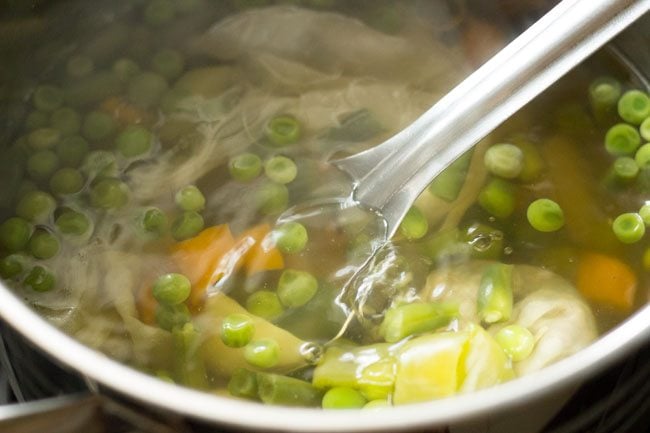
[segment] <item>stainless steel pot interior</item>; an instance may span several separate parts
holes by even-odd
[[[0,285],[0,314],[12,327],[53,357],[96,382],[144,404],[156,406],[162,410],[223,425],[266,431],[322,432],[329,431],[388,431],[445,426],[468,419],[497,418],[508,410],[524,407],[564,391],[569,392],[576,384],[620,358],[639,345],[648,341],[650,334],[650,306],[644,307],[622,324],[582,351],[539,372],[492,388],[469,394],[427,403],[403,406],[381,411],[345,411],[327,412],[311,409],[292,409],[280,407],[270,407],[208,394],[173,385],[127,367],[83,345],[55,328],[30,309],[4,285]],[[650,14],[646,16],[616,39],[614,46],[642,76],[650,77],[650,31]]]

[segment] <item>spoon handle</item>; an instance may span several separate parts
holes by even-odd
[[[352,197],[359,203],[379,211],[387,221],[389,237],[393,235],[403,217],[417,197],[442,170],[517,111],[587,57],[650,10],[650,0],[564,0],[555,7],[456,87],[406,129],[375,148],[335,162],[336,166],[350,174],[356,182]]]

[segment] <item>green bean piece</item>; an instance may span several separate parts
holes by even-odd
[[[172,329],[172,333],[176,355],[176,364],[175,369],[179,382],[193,388],[205,389],[208,385],[207,380],[207,375],[203,358],[200,354],[199,349],[202,342],[201,336],[192,323],[189,322],[180,327]]]
[[[515,188],[511,183],[500,179],[496,178],[489,181],[487,185],[482,190],[479,195],[478,201],[480,206],[489,213],[495,217],[504,219],[509,217],[514,212],[516,203]]]
[[[91,222],[85,214],[70,209],[66,209],[55,219],[55,225],[60,232],[65,235],[78,236],[85,235],[91,227]]]
[[[618,113],[623,120],[634,125],[639,125],[646,119],[650,117],[650,98],[647,93],[640,90],[631,90],[624,93],[618,102]]]
[[[650,226],[650,202],[646,202],[639,210],[639,214],[647,227]]]
[[[173,3],[169,0],[153,0],[149,2],[144,10],[144,20],[147,24],[155,27],[159,27],[169,23],[172,21],[175,15],[175,8]]]
[[[433,331],[449,324],[459,313],[457,304],[452,303],[431,302],[433,303],[415,303],[399,305],[391,308],[387,310],[379,330],[380,334],[386,342],[393,343],[401,340],[412,335]]]
[[[27,171],[31,178],[37,181],[43,181],[49,178],[57,169],[59,165],[59,161],[57,156],[52,150],[43,150],[35,153],[31,156],[29,158],[26,165]]]
[[[152,207],[147,209],[142,213],[140,223],[145,232],[159,236],[163,234],[167,230],[168,224],[168,220],[166,214],[162,210]]]
[[[541,175],[545,167],[544,161],[537,147],[532,142],[520,140],[520,141],[514,144],[523,152],[523,166],[518,178],[521,182],[530,183],[536,181]]]
[[[48,259],[54,257],[59,252],[60,244],[57,238],[50,233],[44,230],[36,230],[32,235],[29,241],[29,251],[36,259]]]
[[[37,292],[45,292],[49,291],[53,289],[55,285],[55,278],[53,274],[43,266],[37,265],[32,268],[29,272],[25,278],[24,283],[26,286]]]
[[[49,113],[37,110],[34,110],[26,117],[25,122],[25,126],[27,130],[31,131],[42,128],[48,127],[50,119]]]
[[[194,211],[185,211],[173,221],[171,228],[171,233],[173,238],[178,241],[189,239],[199,234],[204,227],[204,219],[200,214]]]
[[[302,380],[282,375],[267,373],[257,373],[258,394],[260,399],[266,404],[294,407],[319,407],[324,392],[315,387],[310,383]]]
[[[616,111],[617,104],[622,92],[622,87],[619,81],[611,77],[599,77],[590,84],[589,91],[589,99],[594,116],[600,121],[604,121]]]
[[[250,316],[242,314],[235,314],[237,313],[226,316],[222,321],[220,335],[222,341],[226,346],[234,348],[240,348],[245,346],[251,342],[255,332],[255,326],[253,321]]]
[[[605,146],[608,153],[615,156],[632,156],[641,143],[641,138],[636,128],[627,124],[620,123],[613,126],[607,131],[605,138]]]
[[[564,214],[560,206],[555,202],[549,199],[544,198],[536,200],[529,205],[527,211],[527,218],[531,226],[535,229],[541,232],[553,232],[563,228],[565,220]]]
[[[139,65],[134,61],[130,59],[126,58],[120,58],[113,63],[112,70],[114,73],[121,81],[126,82],[141,72]]]
[[[339,126],[333,128],[327,133],[326,137],[331,140],[338,141],[362,142],[370,139],[381,133],[384,129],[373,113],[367,109],[362,109],[343,116],[339,121]]]
[[[640,134],[643,139],[650,142],[650,117],[649,117],[643,121],[640,126],[639,131],[640,129]]]
[[[280,115],[269,120],[265,129],[265,135],[272,146],[281,147],[296,143],[301,138],[301,126],[297,119],[288,115]]]
[[[202,210],[205,208],[206,200],[202,192],[194,185],[188,185],[179,190],[175,195],[175,204],[181,209],[185,211],[193,211],[197,212]]]
[[[477,306],[477,311],[480,318],[484,323],[491,324],[509,320],[511,316],[513,307],[512,274],[513,266],[499,263],[489,265],[485,271],[481,279],[478,291]]]
[[[231,158],[228,165],[230,174],[233,179],[242,182],[248,182],[258,177],[262,170],[262,163],[261,159],[258,155],[251,153],[244,153]]]
[[[152,149],[153,136],[151,132],[146,128],[136,125],[131,125],[118,134],[116,141],[116,148],[119,153],[126,158],[132,158],[141,156],[148,153]]]
[[[429,228],[427,219],[421,211],[417,207],[413,206],[409,210],[404,217],[399,228],[401,234],[408,240],[416,240],[424,237],[427,233]]]
[[[297,254],[304,250],[308,241],[308,234],[306,228],[302,224],[292,221],[281,225],[273,233],[273,238],[278,249],[285,254]]]
[[[620,215],[613,221],[612,228],[615,235],[622,243],[629,244],[635,243],[642,239],[645,233],[645,226],[643,218],[637,213],[625,213]]]
[[[635,154],[634,159],[636,163],[640,169],[650,168],[650,143],[646,143],[637,150]]]
[[[185,65],[185,61],[182,55],[178,51],[170,49],[164,49],[157,52],[153,57],[151,62],[152,70],[164,77],[168,80],[172,80],[178,77],[183,72]]]
[[[45,222],[49,217],[56,206],[56,200],[49,194],[39,190],[34,190],[26,193],[18,202],[16,208],[16,214],[28,221],[39,223]]]
[[[51,127],[61,132],[61,136],[69,136],[78,133],[81,127],[81,117],[74,109],[67,107],[63,107],[55,110],[50,117],[50,122]]]
[[[113,177],[117,175],[117,165],[115,156],[112,152],[101,150],[97,150],[88,153],[85,157],[80,170],[89,178],[93,178],[101,176]]]
[[[272,321],[280,317],[285,312],[277,294],[273,292],[264,290],[259,290],[248,297],[246,301],[246,309],[253,315]]]
[[[272,181],[281,184],[287,184],[293,181],[297,175],[297,167],[293,160],[284,156],[274,156],[265,162],[264,167],[265,175]]]
[[[364,407],[367,403],[366,398],[358,391],[349,387],[334,387],[327,391],[323,397],[322,402],[322,407],[325,409],[359,409]]]
[[[462,233],[461,240],[467,244],[471,248],[470,252],[472,257],[477,259],[492,260],[498,260],[502,255],[504,247],[504,233],[490,226],[479,223],[475,223],[467,227]]]
[[[254,372],[243,368],[239,368],[233,372],[227,386],[229,393],[235,397],[257,400],[259,399],[257,378],[257,374]]]
[[[63,195],[75,194],[81,191],[84,185],[84,180],[83,176],[79,170],[72,168],[62,168],[54,173],[50,179],[49,183],[51,191],[56,195],[62,196]]]
[[[286,308],[296,308],[304,305],[312,299],[318,290],[318,281],[313,275],[305,271],[290,269],[285,269],[281,275],[278,284],[277,293],[280,301]]]
[[[524,155],[521,149],[513,144],[506,143],[502,143],[491,146],[486,152],[484,156],[484,163],[489,172],[496,176],[507,179],[513,179],[518,177],[523,169],[524,165]]]
[[[68,60],[66,64],[66,71],[68,75],[72,78],[77,79],[85,77],[89,75],[93,72],[94,68],[94,61],[90,57],[83,55],[75,55]]]
[[[448,202],[456,200],[465,181],[470,162],[471,162],[472,151],[464,154],[450,165],[434,179],[427,190],[432,194]]]
[[[23,255],[19,254],[11,254],[4,257],[0,260],[0,277],[6,280],[11,279],[17,278],[22,274],[26,267],[27,259]]]
[[[112,116],[106,113],[99,111],[93,111],[86,115],[83,122],[82,131],[84,137],[91,141],[101,141],[107,139],[115,133],[117,126]]]
[[[6,250],[10,252],[18,252],[24,250],[28,243],[32,232],[32,228],[28,221],[19,217],[11,217],[0,224],[0,245]]]
[[[244,349],[244,359],[252,366],[265,369],[274,367],[279,361],[280,348],[277,342],[272,339],[261,339],[257,340],[254,340],[247,344]]]
[[[129,200],[129,195],[130,191],[127,185],[123,182],[116,178],[104,178],[93,184],[90,190],[90,202],[94,207],[106,210],[121,208],[126,205]]]
[[[635,180],[640,170],[638,165],[634,158],[624,156],[626,157],[617,157],[612,166],[612,172],[617,180],[622,183],[625,184],[629,183]]]
[[[46,86],[39,86],[35,91],[32,98],[35,107],[40,110],[50,112],[60,107],[64,101],[64,94],[62,90],[54,86],[44,85]]]
[[[496,333],[495,338],[497,342],[512,361],[517,362],[523,361],[531,355],[535,345],[535,338],[529,330],[521,325],[513,324],[514,325],[509,325],[501,329]]]
[[[27,141],[30,146],[35,149],[40,150],[48,149],[52,147],[60,141],[61,137],[61,132],[56,129],[52,128],[40,128],[31,132],[27,137]]]
[[[181,328],[190,321],[191,315],[188,307],[184,304],[179,304],[170,306],[161,304],[156,309],[155,314],[156,322],[160,328],[169,331]]]
[[[154,297],[159,303],[170,306],[180,304],[187,300],[191,291],[191,283],[187,277],[178,273],[169,273],[160,276],[156,279],[153,285],[152,292]]]
[[[162,97],[168,90],[168,84],[164,77],[158,74],[150,72],[144,72],[135,76],[129,81],[127,93],[130,101],[139,106],[146,109],[155,106],[159,102]]]
[[[285,185],[270,182],[262,183],[255,192],[255,203],[262,214],[268,215],[272,215],[280,213],[287,207],[289,200],[289,191]]]
[[[89,150],[88,142],[82,137],[78,135],[74,135],[63,138],[57,145],[55,149],[61,165],[65,167],[78,167],[86,156]]]

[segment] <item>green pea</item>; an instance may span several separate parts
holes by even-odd
[[[637,129],[627,124],[620,123],[611,127],[607,132],[605,138],[605,146],[608,153],[615,156],[628,156],[633,154],[641,144],[641,139]]]
[[[187,305],[180,303],[182,304],[170,305],[166,305],[162,304],[157,307],[155,313],[156,321],[161,328],[168,331],[181,328],[191,320],[191,315]]]
[[[39,86],[35,91],[32,99],[35,107],[40,110],[45,111],[53,111],[62,105],[64,101],[64,94],[62,90],[54,86],[45,85],[43,86]]]
[[[68,136],[76,134],[80,131],[82,122],[81,117],[74,109],[66,107],[57,109],[53,112],[50,118],[50,123],[51,127],[61,132],[61,136]]]
[[[634,125],[640,125],[645,119],[650,117],[650,97],[645,92],[638,90],[631,90],[624,93],[618,102],[618,110],[619,114],[623,120]]]
[[[27,171],[31,178],[37,181],[42,181],[50,177],[57,169],[59,165],[58,158],[54,152],[49,150],[45,150],[41,151],[38,151],[28,158],[26,166]]]
[[[637,213],[625,213],[618,216],[614,221],[612,225],[613,232],[620,241],[627,244],[635,243],[642,239],[645,233],[645,226],[643,218]]]
[[[25,219],[18,217],[12,217],[0,224],[0,243],[4,249],[10,252],[16,252],[24,250],[27,245],[32,232],[32,227]]]
[[[255,193],[255,202],[260,212],[266,215],[271,215],[280,213],[287,207],[289,200],[289,192],[286,186],[284,185],[271,182],[266,182],[259,186]]]
[[[185,211],[174,220],[171,227],[171,232],[174,239],[180,241],[191,238],[199,234],[204,227],[204,221],[202,216],[198,213],[194,211]]]
[[[12,254],[5,257],[0,260],[0,276],[4,279],[12,279],[17,277],[21,275],[25,269],[26,264],[27,260],[23,255],[19,254]]]
[[[486,152],[484,156],[484,163],[489,172],[497,176],[507,179],[513,179],[519,176],[524,166],[524,154],[520,148],[512,144],[503,143],[491,146]]]
[[[175,204],[181,209],[185,211],[193,211],[197,212],[203,210],[205,207],[206,201],[204,196],[200,190],[194,185],[189,185],[179,190],[175,195]]]
[[[56,201],[50,194],[37,190],[29,191],[18,201],[16,208],[16,214],[28,221],[39,223],[44,222],[48,219],[56,206]]]
[[[251,341],[244,349],[244,357],[247,362],[253,366],[265,369],[274,367],[279,362],[280,352],[280,348],[277,342],[271,339],[261,339],[259,340]]]
[[[525,360],[531,355],[535,345],[535,339],[532,333],[526,328],[519,325],[513,324],[500,329],[495,336],[495,339],[507,355],[515,362],[519,362]]]
[[[107,210],[120,208],[126,205],[129,199],[130,190],[126,184],[118,179],[114,178],[103,178],[93,185],[90,191],[90,199],[92,206]]]
[[[84,55],[75,55],[68,60],[66,64],[66,71],[69,77],[78,79],[85,77],[92,73],[94,69],[94,64],[93,59],[89,57]]]
[[[614,162],[612,167],[612,171],[617,180],[619,180],[624,183],[628,183],[636,178],[639,172],[640,168],[635,159],[628,157],[618,157]]]
[[[230,159],[228,167],[231,177],[236,180],[242,182],[247,182],[259,176],[262,169],[262,163],[261,159],[258,155],[251,153],[243,153]]]
[[[643,139],[647,141],[650,141],[650,117],[646,118],[641,124],[639,128],[640,134]]]
[[[640,169],[650,168],[650,143],[647,143],[638,148],[634,157],[634,159]]]
[[[25,126],[27,130],[32,131],[37,129],[42,128],[48,127],[50,119],[50,117],[48,113],[37,110],[30,113],[26,118],[25,122]]]
[[[149,2],[144,10],[144,21],[149,25],[157,27],[167,24],[174,18],[175,12],[174,4],[168,0],[153,0]]]
[[[246,308],[251,314],[271,321],[276,319],[282,315],[284,311],[284,309],[276,293],[270,291],[260,290],[250,295],[246,301]]]
[[[255,326],[253,321],[250,316],[235,313],[225,317],[222,322],[220,336],[222,341],[226,346],[234,348],[240,348],[246,346],[253,338],[255,331]]]
[[[36,230],[33,234],[29,241],[29,249],[31,254],[38,259],[48,259],[54,257],[59,252],[60,246],[58,239],[47,231],[43,230]]]
[[[120,59],[116,60],[112,67],[112,70],[120,80],[125,82],[132,78],[140,73],[140,68],[138,64],[134,61],[125,57]]]
[[[265,174],[271,181],[282,184],[287,184],[293,181],[297,175],[297,166],[292,159],[282,156],[275,156],[266,161],[264,168]]]
[[[115,156],[112,152],[100,150],[89,152],[85,157],[80,170],[89,177],[92,178],[100,176],[104,176],[113,177],[117,175],[117,165]]]
[[[37,292],[45,292],[49,291],[53,289],[55,285],[55,278],[53,274],[43,266],[37,265],[32,268],[29,272],[25,278],[24,283],[26,286]]]
[[[428,231],[428,221],[424,215],[417,207],[413,206],[409,210],[402,221],[399,228],[401,234],[408,240],[416,240],[425,236]]]
[[[500,218],[507,218],[514,212],[516,203],[515,193],[515,189],[512,184],[500,179],[492,179],[483,189],[480,193],[478,200],[480,206],[493,216]]]
[[[89,150],[88,142],[82,137],[78,135],[74,135],[63,138],[56,146],[55,150],[62,166],[69,167],[78,167],[86,156]]]
[[[267,124],[265,130],[265,134],[268,141],[274,146],[281,147],[296,143],[301,138],[301,126],[297,119],[288,115],[282,115],[270,119]]]
[[[295,254],[301,252],[305,248],[308,241],[308,234],[306,229],[301,223],[291,221],[293,222],[288,222],[280,226],[272,233],[277,247],[282,253],[289,254]]]
[[[283,305],[289,308],[296,308],[304,305],[314,297],[318,289],[318,282],[316,278],[308,272],[299,270],[287,269],[281,275],[278,283],[277,294],[280,301]]]
[[[82,131],[84,137],[91,141],[101,141],[106,139],[113,135],[117,127],[113,117],[106,113],[99,111],[93,111],[86,115],[83,122]]]
[[[187,277],[178,273],[170,273],[159,276],[154,283],[152,291],[155,299],[162,304],[169,305],[176,305],[185,302],[189,297],[191,290],[191,283]]]
[[[129,100],[140,107],[146,108],[150,108],[156,105],[167,91],[168,87],[167,81],[161,75],[150,72],[144,72],[132,78],[129,83],[127,92]]]
[[[57,195],[65,195],[74,194],[80,192],[84,185],[84,179],[79,170],[72,168],[62,168],[53,174],[49,183],[51,191]]]
[[[643,220],[646,227],[650,226],[650,203],[646,202],[639,210],[639,214]]]
[[[147,233],[154,234],[158,236],[162,235],[167,229],[168,221],[167,217],[163,211],[154,207],[152,207],[147,209],[141,214],[141,218],[140,222],[141,226]]]
[[[149,130],[141,126],[133,125],[128,127],[117,136],[116,141],[116,147],[118,152],[123,156],[127,158],[137,157],[147,153],[152,149],[153,135]]]
[[[30,146],[35,149],[39,150],[48,149],[52,147],[60,141],[61,137],[61,132],[56,129],[52,128],[40,128],[31,132],[27,137],[27,141]]]
[[[169,49],[163,49],[155,54],[152,59],[152,70],[169,80],[177,78],[183,71],[185,65],[185,61],[182,55],[178,51]]]
[[[88,232],[91,227],[91,222],[87,216],[80,212],[75,211],[71,209],[67,209],[58,216],[55,221],[55,225],[60,232],[65,235],[80,236]]]
[[[358,391],[349,387],[334,387],[327,391],[323,397],[322,406],[325,409],[359,409],[364,407],[367,403],[366,398]]]
[[[553,232],[558,230],[564,226],[564,215],[560,206],[555,202],[549,199],[542,198],[534,201],[529,206],[527,210],[527,218],[532,227],[541,232]]]

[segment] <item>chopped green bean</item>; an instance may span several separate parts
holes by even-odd
[[[74,109],[67,107],[63,107],[55,110],[52,114],[49,121],[51,127],[61,132],[61,136],[69,136],[78,133],[81,128],[82,120],[81,122],[81,117]]]
[[[617,157],[612,166],[612,172],[617,180],[624,184],[633,181],[637,176],[639,172],[639,166],[634,158],[628,157]]]
[[[478,291],[477,306],[477,311],[481,320],[488,324],[509,320],[512,313],[513,303],[512,280],[512,274],[513,266],[499,263],[489,265],[486,269],[481,279]]]
[[[0,260],[0,277],[4,279],[12,279],[20,276],[24,272],[27,262],[27,258],[20,254],[11,254],[6,256]]]
[[[34,153],[27,161],[27,171],[31,178],[37,181],[43,181],[49,178],[57,169],[59,165],[59,161],[57,156],[52,150],[44,150]]]
[[[66,71],[69,76],[76,79],[85,77],[89,75],[93,72],[94,68],[94,64],[93,59],[89,57],[84,55],[75,55],[68,60],[66,64]]]
[[[39,150],[49,149],[59,142],[61,138],[61,132],[56,129],[52,128],[40,128],[31,132],[27,137],[27,141],[32,148]]]
[[[456,200],[465,181],[470,162],[471,162],[472,151],[464,154],[450,165],[434,179],[427,190],[434,195],[448,202]]]
[[[640,134],[643,139],[650,142],[650,117],[649,117],[643,121],[640,126],[639,131],[640,129]]]
[[[49,184],[52,192],[57,195],[63,195],[74,194],[80,192],[84,185],[84,179],[79,170],[72,168],[62,168],[54,173],[50,179]]]
[[[421,211],[417,207],[413,206],[408,210],[401,223],[399,229],[401,234],[408,240],[416,240],[424,237],[427,233],[429,228],[427,219]]]
[[[168,84],[164,77],[158,74],[150,72],[145,72],[135,76],[129,81],[128,88],[128,97],[131,102],[143,108],[150,108],[156,105],[167,91],[168,89]]]
[[[140,223],[145,232],[159,236],[163,234],[167,229],[168,224],[168,220],[166,214],[162,210],[152,207],[145,210],[141,215]]]
[[[253,321],[250,316],[243,314],[230,314],[224,318],[221,324],[221,329],[220,336],[222,341],[226,346],[234,348],[240,348],[245,346],[251,342],[255,332],[255,326]]]
[[[605,138],[605,146],[608,153],[615,156],[631,156],[641,144],[641,138],[636,128],[626,124],[620,123],[613,126],[607,131]]]
[[[251,153],[243,153],[230,159],[229,164],[229,171],[232,178],[241,182],[247,182],[259,176],[262,169],[262,163],[261,159],[258,155]]]
[[[152,149],[153,135],[148,129],[138,125],[130,125],[116,136],[116,148],[119,153],[126,158],[132,158],[141,156],[149,152]]]
[[[634,159],[636,163],[640,169],[650,168],[650,143],[647,143],[638,148],[635,154]]]
[[[169,49],[163,49],[155,54],[152,59],[152,70],[169,80],[172,80],[178,77],[183,71],[185,65],[185,61],[182,55],[178,51]]]
[[[269,120],[266,126],[265,133],[267,140],[274,146],[281,147],[296,143],[301,138],[301,126],[297,119],[288,115],[280,115]]]
[[[36,89],[33,95],[33,103],[36,108],[42,111],[52,111],[60,107],[64,101],[64,94],[62,90],[54,86],[44,85],[46,86],[41,86]]]
[[[258,340],[254,340],[245,346],[244,351],[244,358],[249,364],[255,367],[266,369],[274,367],[279,362],[280,348],[277,342],[272,339],[260,339]]]
[[[114,134],[117,128],[114,119],[109,114],[99,111],[93,111],[86,115],[83,122],[82,131],[84,137],[91,141],[101,141],[107,139]]]
[[[191,283],[187,277],[178,273],[170,273],[159,276],[153,284],[152,292],[155,299],[160,303],[166,305],[176,305],[185,302],[189,297],[191,290]]]
[[[257,378],[257,374],[254,372],[243,368],[239,368],[233,372],[228,383],[228,390],[231,395],[235,397],[250,399],[255,400],[259,399]]]
[[[24,283],[26,286],[37,292],[45,292],[49,291],[53,289],[55,285],[55,278],[53,274],[48,270],[42,266],[38,265],[32,268],[29,272],[25,278]]]
[[[31,254],[38,259],[48,259],[54,257],[59,252],[60,244],[57,238],[50,233],[44,230],[36,230],[32,235],[29,241],[29,249]]]
[[[180,241],[191,238],[199,234],[204,227],[204,221],[202,216],[198,213],[194,211],[185,211],[173,221],[171,228],[172,235],[175,240]]]
[[[194,185],[189,185],[184,187],[175,194],[175,204],[181,209],[185,211],[193,211],[197,212],[202,210],[205,208],[206,200],[202,192]]]
[[[496,178],[490,181],[482,190],[479,195],[478,201],[481,207],[494,216],[503,219],[509,217],[514,212],[516,203],[515,188],[511,183],[500,179]]]
[[[639,214],[647,227],[650,226],[650,202],[646,202],[639,210]]]
[[[169,331],[181,328],[190,321],[191,317],[189,309],[185,304],[169,305],[160,304],[156,309],[155,314],[156,322],[160,328]]]
[[[613,222],[612,227],[614,233],[619,240],[624,243],[629,244],[635,243],[642,239],[645,233],[645,226],[644,221],[638,213],[625,213],[618,216]]]
[[[619,81],[611,77],[600,77],[593,81],[589,88],[589,97],[592,110],[596,119],[603,121],[605,120],[616,111],[617,103],[622,93],[622,87]]]
[[[503,143],[491,146],[486,152],[484,156],[484,163],[489,172],[496,176],[508,179],[513,179],[518,177],[522,171],[524,166],[524,155],[521,149],[513,144]]]
[[[535,345],[535,339],[532,333],[526,328],[520,325],[514,324],[500,329],[495,336],[495,339],[507,355],[515,362],[519,362],[525,360],[531,355]]]
[[[25,219],[18,217],[11,217],[0,224],[0,245],[6,250],[10,252],[18,252],[24,250],[27,245],[32,232],[32,227]]]
[[[65,209],[56,219],[55,224],[58,230],[65,235],[78,236],[85,235],[91,227],[91,222],[85,214],[69,209]]]
[[[387,310],[380,328],[380,334],[386,342],[393,343],[415,334],[433,331],[450,323],[459,313],[457,304],[447,303],[431,302],[433,303],[415,303],[399,305],[391,308]]]
[[[262,183],[255,192],[255,203],[262,214],[269,215],[277,214],[283,211],[287,207],[289,199],[289,193],[287,187],[284,185],[271,182]]]
[[[297,175],[297,167],[293,160],[284,156],[275,156],[266,161],[264,168],[265,174],[271,181],[282,184],[287,184],[293,181]]]
[[[56,201],[50,194],[37,190],[29,191],[18,201],[16,208],[16,214],[28,221],[39,223],[45,222],[49,217],[56,206]]]
[[[323,395],[323,392],[308,382],[298,379],[277,374],[263,373],[257,373],[258,394],[263,403],[278,405],[296,407],[319,407]]]
[[[645,119],[650,117],[650,98],[647,93],[639,90],[631,90],[624,93],[618,102],[618,112],[623,120],[634,125],[640,125]]]
[[[62,139],[56,146],[56,152],[62,166],[69,167],[78,167],[85,157],[89,150],[88,142],[82,137],[78,135],[73,135]]]
[[[253,315],[272,321],[280,317],[283,313],[284,309],[277,294],[273,292],[264,290],[259,290],[248,297],[246,301],[246,309]]]
[[[322,407],[325,409],[359,409],[364,407],[367,403],[366,398],[358,391],[349,387],[334,387],[327,391],[323,397],[322,402]]]
[[[296,308],[302,306],[311,300],[318,290],[318,281],[313,275],[305,271],[290,269],[285,269],[281,275],[278,284],[277,292],[279,300],[285,307],[292,308]]]
[[[126,205],[129,200],[129,195],[130,191],[127,185],[118,179],[114,178],[102,178],[92,186],[90,192],[90,201],[93,207],[107,210],[120,208]]]
[[[283,254],[296,254],[304,250],[308,241],[308,234],[306,228],[302,224],[292,221],[281,225],[272,233],[277,247]]]
[[[561,229],[564,225],[564,214],[560,206],[555,202],[549,199],[543,198],[536,200],[530,204],[527,210],[527,219],[532,227],[541,232],[553,232]]]
[[[198,350],[202,341],[201,336],[192,323],[188,322],[181,326],[172,329],[172,333],[176,358],[176,375],[180,383],[182,383],[190,387],[204,389],[208,387],[207,375],[203,358]]]

